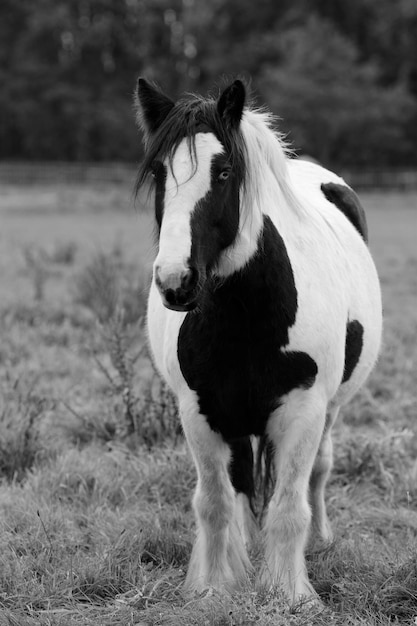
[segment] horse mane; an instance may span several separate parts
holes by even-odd
[[[244,112],[241,124],[241,129],[246,150],[246,175],[242,205],[242,211],[248,216],[255,210],[262,212],[264,200],[263,194],[267,193],[275,197],[275,205],[279,200],[280,193],[289,208],[299,215],[304,214],[304,208],[294,192],[288,173],[288,160],[294,155],[283,134],[276,129],[277,119],[273,114],[264,109],[247,108]]]

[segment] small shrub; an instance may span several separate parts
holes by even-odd
[[[114,247],[110,253],[97,252],[90,262],[78,276],[75,285],[75,297],[77,302],[90,309],[101,323],[109,322],[115,316],[118,309],[123,312],[122,318],[125,324],[137,323],[143,315],[145,308],[144,286],[138,278],[137,269],[124,263],[122,252],[119,247]]]
[[[77,244],[72,241],[67,242],[55,242],[54,246],[47,254],[48,261],[55,264],[60,265],[71,265],[74,263],[77,249]]]
[[[117,429],[117,423],[113,420],[104,420],[96,414],[82,413],[76,410],[68,403],[64,400],[60,401],[72,418],[59,421],[59,429],[65,434],[65,440],[70,442],[75,445],[80,445],[84,446],[93,442],[109,442],[115,438]]]
[[[116,244],[109,253],[97,253],[76,279],[76,301],[92,311],[99,322],[100,350],[104,345],[105,353],[109,356],[111,367],[105,363],[95,347],[95,362],[109,384],[110,393],[117,401],[114,408],[116,428],[115,436],[124,440],[129,439],[132,446],[145,444],[148,448],[164,442],[168,439],[176,443],[181,436],[175,401],[172,394],[154,371],[153,380],[147,387],[135,379],[135,365],[139,357],[149,359],[141,325],[145,309],[145,287],[135,277],[135,268],[125,263],[121,246]]]
[[[171,445],[176,445],[183,440],[182,429],[178,415],[178,411],[175,397],[164,381],[160,379],[158,374],[155,371],[154,378],[154,384],[150,387],[144,390],[138,400],[137,406],[134,417],[135,423],[135,431],[139,440],[146,445],[149,449],[156,445],[169,441]]]
[[[1,431],[0,446],[0,475],[4,476],[9,480],[22,480],[27,470],[33,466],[40,451],[40,447],[38,439],[39,434],[37,426],[48,405],[48,401],[44,398],[37,396],[31,387],[24,389],[20,381],[16,381],[5,393],[0,403],[0,427]]]
[[[34,295],[34,299],[38,302],[43,301],[45,296],[45,288],[47,280],[51,277],[51,272],[47,265],[45,254],[43,250],[35,246],[26,246],[23,250],[24,257],[28,274],[30,277],[33,285]]]
[[[173,395],[165,384],[154,371],[154,383],[147,387],[142,386],[139,394],[136,388],[135,373],[135,364],[139,357],[147,354],[147,347],[145,343],[135,355],[131,353],[132,333],[137,334],[139,328],[126,326],[122,312],[118,309],[114,316],[105,324],[101,325],[101,333],[112,365],[116,373],[116,377],[96,358],[97,364],[109,382],[113,394],[120,399],[118,421],[118,435],[123,438],[131,438],[131,443],[145,444],[149,448],[155,445],[163,443],[169,440],[175,444],[181,436],[176,404]]]
[[[116,266],[112,257],[99,251],[93,258],[89,264],[78,276],[76,280],[76,301],[88,308],[93,312],[100,322],[104,322],[112,318],[115,313],[119,298],[119,287]]]

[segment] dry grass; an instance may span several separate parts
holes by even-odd
[[[383,285],[385,316],[385,341],[380,361],[366,388],[352,402],[335,432],[335,466],[328,490],[328,507],[337,538],[326,552],[308,557],[310,577],[324,602],[324,609],[302,608],[290,610],[279,594],[256,593],[252,585],[233,597],[184,598],[181,588],[193,540],[191,494],[196,478],[176,420],[175,403],[152,369],[147,354],[141,322],[150,258],[151,229],[147,218],[125,210],[109,211],[130,203],[126,190],[38,189],[0,196],[2,222],[0,257],[6,290],[0,306],[0,389],[0,620],[0,625],[197,625],[364,625],[413,624],[417,613],[417,485],[416,391],[417,268],[415,196],[375,195],[365,198],[370,222],[371,242]]]

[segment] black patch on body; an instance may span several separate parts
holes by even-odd
[[[368,243],[368,230],[365,212],[355,192],[349,187],[334,183],[321,184],[321,189],[327,200],[335,205],[349,220],[360,234],[366,243]]]
[[[356,320],[352,320],[347,323],[346,333],[345,354],[345,363],[342,383],[347,382],[350,378],[356,366],[359,361],[363,346],[363,334],[364,330],[362,324]]]
[[[178,338],[178,357],[182,373],[190,388],[196,391],[199,398],[200,412],[205,415],[211,428],[219,433],[229,442],[253,434],[262,436],[270,413],[278,407],[282,396],[297,387],[308,388],[313,384],[317,373],[317,365],[309,355],[303,352],[282,352],[282,348],[288,345],[288,329],[295,323],[297,308],[297,294],[292,269],[283,240],[268,217],[264,217],[264,226],[259,242],[258,251],[242,270],[224,279],[208,278],[201,295],[199,307],[185,317]]]

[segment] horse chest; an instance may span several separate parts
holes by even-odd
[[[289,259],[283,242],[270,220],[266,217],[260,241],[260,250],[243,270],[218,284],[213,280],[208,284],[199,311],[188,314],[181,327],[178,339],[178,358],[182,373],[189,387],[197,392],[201,413],[205,415],[211,427],[228,439],[263,433],[269,415],[278,406],[283,395],[295,388],[312,386],[317,372],[317,365],[307,353],[283,350],[288,344],[288,328],[295,323],[297,308],[297,293]]]

